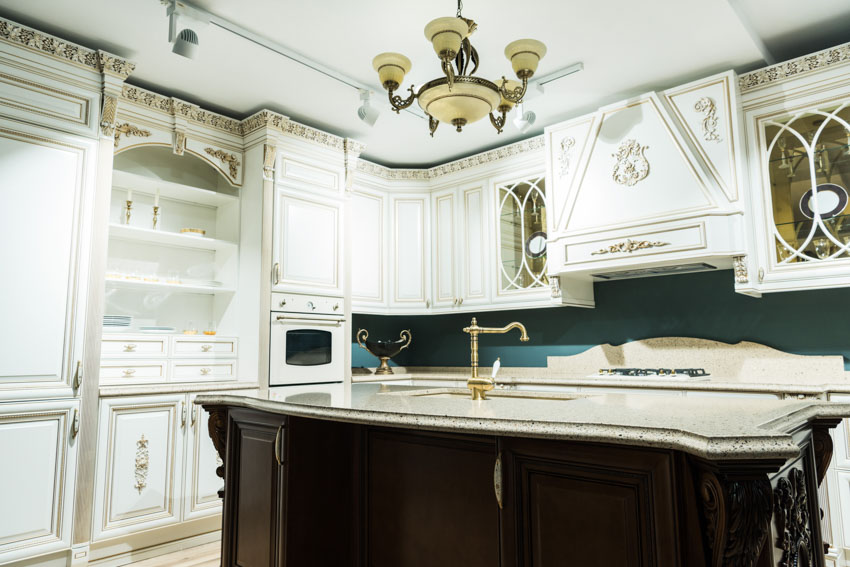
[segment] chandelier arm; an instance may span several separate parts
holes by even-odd
[[[517,104],[521,102],[526,92],[528,83],[528,77],[522,79],[522,85],[510,90],[506,89],[507,79],[503,76],[499,91],[502,97],[511,102]]]
[[[409,98],[403,99],[398,95],[394,95],[395,90],[389,89],[388,92],[389,100],[394,111],[398,114],[402,110],[411,106],[416,99],[416,95],[414,92],[414,88],[412,85],[409,89],[410,94]]]
[[[497,118],[492,112],[489,115],[490,120],[492,125],[496,128],[497,134],[501,134],[506,121],[506,110],[501,110],[501,116]]]
[[[451,59],[447,58],[442,60],[442,68],[447,78],[448,82],[448,90],[451,91],[454,83],[454,79],[455,75],[452,65]]]
[[[429,120],[429,126],[430,136],[433,138],[435,132],[439,124],[439,121],[429,114],[428,116]]]

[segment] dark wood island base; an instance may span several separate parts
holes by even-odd
[[[459,434],[373,426],[292,416],[241,407],[205,406],[210,413],[210,434],[224,462],[217,472],[225,479],[222,567],[311,567],[320,566],[421,567],[449,566],[468,567],[520,566],[621,567],[799,567],[824,565],[817,491],[831,457],[832,445],[828,430],[840,420],[819,418],[791,434],[802,450],[796,459],[709,461],[675,450],[502,436]]]

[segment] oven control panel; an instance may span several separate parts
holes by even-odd
[[[284,312],[306,314],[337,315],[342,316],[344,313],[343,298],[334,297],[292,294],[274,292],[272,296],[271,310],[275,312]]]

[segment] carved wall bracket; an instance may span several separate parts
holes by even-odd
[[[736,283],[743,284],[748,283],[748,271],[746,261],[746,256],[737,256],[733,258],[734,275]]]
[[[184,154],[187,140],[185,132],[182,130],[175,130],[173,140],[173,153],[176,155],[181,156]]]
[[[264,179],[271,181],[274,181],[274,174],[276,155],[276,146],[268,143],[264,145],[264,152],[263,171]]]
[[[720,142],[721,138],[717,130],[718,124],[716,113],[716,103],[711,97],[702,97],[695,103],[694,110],[703,114],[702,127],[704,141],[711,141]]]
[[[146,486],[149,467],[149,450],[148,445],[149,441],[143,435],[136,443],[135,470],[135,482],[134,486],[137,490],[140,495]]]
[[[151,137],[151,132],[147,130],[141,129],[128,123],[123,123],[115,125],[115,132],[114,145],[117,147],[122,134],[128,137],[132,136],[145,137]]]
[[[599,255],[613,253],[626,252],[631,253],[639,250],[670,245],[670,242],[652,241],[636,241],[629,239],[598,250],[591,253],[591,255]]]
[[[623,141],[612,155],[616,160],[613,171],[612,177],[616,183],[630,187],[649,176],[650,166],[649,162],[645,156],[645,152],[650,146],[643,146],[634,139],[628,139]]]
[[[560,277],[555,275],[556,276],[549,276],[549,280],[551,292],[551,299],[558,299],[562,297],[562,294],[560,286]]]
[[[204,151],[211,156],[220,160],[224,164],[228,166],[230,176],[235,180],[237,177],[238,167],[240,163],[236,155],[228,153],[222,150],[209,147],[205,147]]]

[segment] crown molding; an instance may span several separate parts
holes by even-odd
[[[58,58],[62,60],[86,67],[101,73],[115,76],[123,80],[129,76],[135,68],[135,64],[102,50],[94,50],[72,43],[0,17],[0,40]]]
[[[358,161],[357,171],[387,180],[409,180],[426,181],[474,167],[484,165],[544,148],[545,144],[544,135],[535,137],[471,156],[426,169],[397,169],[385,167],[362,159]]]
[[[241,121],[202,109],[196,105],[171,97],[166,97],[139,87],[125,84],[122,89],[121,99],[171,115],[183,117],[190,121],[230,133],[242,137]]]
[[[773,85],[839,64],[850,62],[850,42],[834,47],[744,74],[739,77],[739,88],[742,93]]]

